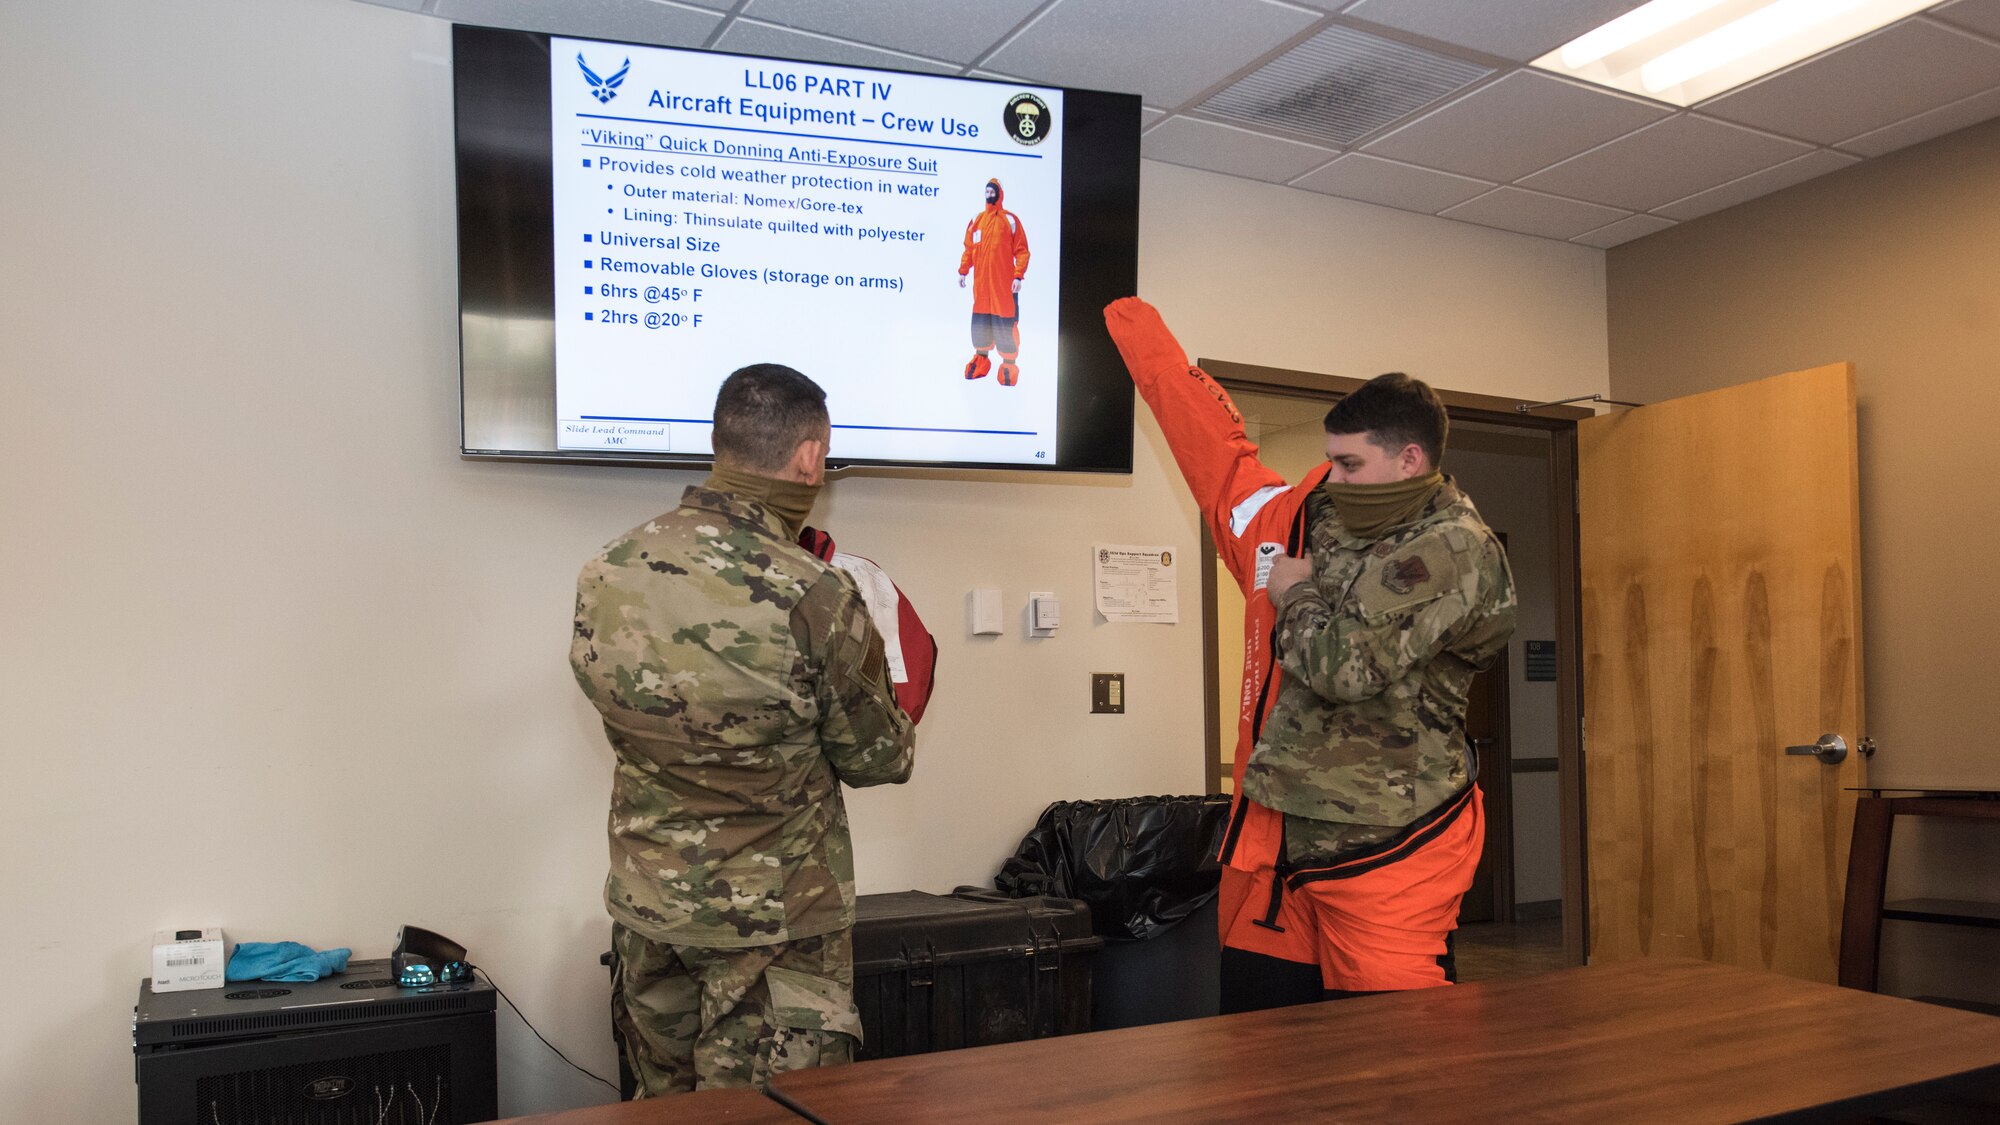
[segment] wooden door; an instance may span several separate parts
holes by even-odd
[[[1682,955],[1829,982],[1834,979],[1854,787],[1865,783],[1862,755],[1850,752],[1839,765],[1785,751],[1833,732],[1857,746],[1863,734],[1855,399],[1851,364],[1835,364],[1579,422],[1580,535],[1590,956],[1593,962]]]

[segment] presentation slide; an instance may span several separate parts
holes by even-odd
[[[552,37],[550,56],[557,424],[560,449],[708,454],[715,391],[731,370],[760,361],[790,365],[827,389],[834,459],[1045,464],[1055,460],[1064,98],[1054,89]]]

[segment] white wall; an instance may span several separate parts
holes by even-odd
[[[0,167],[0,635],[0,881],[10,1018],[0,1022],[0,1087],[20,1120],[125,1121],[133,1111],[128,1015],[154,929],[220,923],[237,939],[294,939],[380,957],[404,920],[463,940],[550,1037],[602,1074],[612,1069],[600,967],[609,927],[598,900],[609,753],[565,666],[574,572],[602,541],[674,502],[691,473],[467,463],[457,456],[450,94],[445,24],[344,0],[79,0],[0,9],[0,110],[11,155]],[[1087,613],[1090,542],[1168,542],[1193,557],[1196,519],[1147,417],[1131,477],[1037,480],[853,479],[836,484],[818,516],[847,546],[881,560],[925,610],[943,645],[939,695],[923,728],[915,781],[853,797],[864,891],[984,882],[1047,800],[1200,789],[1200,585],[1184,582],[1181,626],[1106,626]],[[1592,251],[1192,171],[1145,167],[1142,282],[1197,354],[1351,375],[1402,367],[1464,389],[1545,398],[1606,389],[1602,256]],[[601,1099],[502,1014],[502,1111],[513,1115]],[[1068,624],[1048,641],[964,636],[963,592],[976,584],[1061,592]],[[1131,707],[1124,717],[1087,716],[1087,673],[1125,670]]]

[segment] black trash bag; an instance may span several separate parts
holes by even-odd
[[[1081,900],[1090,907],[1095,933],[1109,940],[1143,940],[1158,936],[1201,908],[1217,893],[1220,867],[1216,859],[1230,808],[1229,796],[1157,796],[1050,804],[996,877],[995,886],[1011,896],[1051,895]]]

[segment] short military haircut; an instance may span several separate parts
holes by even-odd
[[[1369,433],[1374,444],[1392,454],[1413,443],[1424,451],[1433,469],[1440,467],[1448,430],[1448,415],[1432,387],[1399,371],[1378,376],[1338,401],[1325,416],[1324,431],[1336,435]]]
[[[767,363],[747,366],[734,371],[722,384],[715,404],[712,446],[717,459],[748,470],[770,473],[783,469],[801,442],[827,437],[829,422],[825,392],[809,378],[788,366]]]

